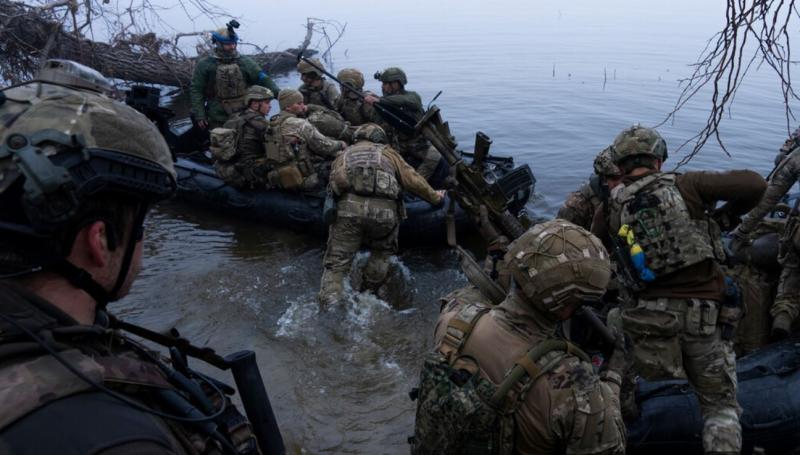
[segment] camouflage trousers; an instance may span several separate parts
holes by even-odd
[[[773,304],[770,310],[770,314],[774,317],[779,313],[786,312],[794,322],[800,314],[800,255],[794,247],[789,247],[779,258],[782,269],[775,299]]]
[[[384,282],[389,270],[389,258],[397,252],[399,225],[396,202],[385,199],[363,197],[349,194],[342,197],[337,204],[337,219],[330,228],[323,264],[324,268],[319,295],[320,302],[324,305],[338,301],[343,296],[345,275],[349,273],[354,257],[363,245],[371,251],[363,273],[362,287],[375,290]]]
[[[268,188],[272,187],[268,178],[269,168],[266,163],[266,160],[249,160],[233,163],[218,161],[214,165],[217,175],[227,183],[238,188]]]
[[[703,419],[703,446],[705,452],[740,452],[742,440],[740,419],[741,409],[736,401],[737,385],[734,353],[732,343],[721,339],[717,322],[719,303],[713,300],[660,298],[651,300],[639,299],[635,307],[621,310],[622,326],[633,342],[634,371],[644,378],[650,380],[678,378],[686,377],[697,395]]]

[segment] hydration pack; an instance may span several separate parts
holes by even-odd
[[[427,355],[421,371],[419,387],[411,391],[411,399],[417,401],[417,406],[414,436],[409,439],[412,455],[455,454],[491,454],[504,455],[513,453],[515,430],[514,414],[524,401],[527,391],[539,377],[553,370],[569,352],[588,361],[586,354],[564,340],[547,340],[533,347],[515,363],[514,367],[508,371],[502,383],[497,386],[481,376],[479,366],[474,358],[460,354],[479,319],[489,311],[490,307],[475,305],[464,305],[450,321],[439,349]]]

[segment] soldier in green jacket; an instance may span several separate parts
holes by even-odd
[[[199,60],[195,68],[190,91],[192,113],[199,127],[203,129],[211,129],[222,126],[230,116],[245,109],[244,97],[248,88],[254,84],[269,88],[276,97],[280,89],[259,66],[255,61],[248,57],[239,55],[237,48],[238,36],[234,30],[234,25],[238,28],[238,23],[228,23],[227,29],[221,29],[212,33],[212,40],[215,46],[214,54]]]
[[[366,96],[364,101],[371,105],[378,104],[390,111],[417,120],[423,116],[424,110],[420,96],[416,92],[404,90],[408,80],[403,70],[396,67],[391,67],[375,74],[375,78],[382,82],[382,97],[371,95]],[[432,177],[441,159],[441,155],[421,133],[414,132],[410,133],[395,127],[390,119],[384,118],[385,122],[381,124],[390,135],[391,142],[395,144],[400,154],[415,167],[416,171],[428,180]]]

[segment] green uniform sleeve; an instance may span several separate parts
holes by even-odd
[[[423,110],[421,99],[416,92],[404,92],[404,93],[385,96],[380,98],[380,104],[386,107],[398,109],[408,113],[417,114],[421,114]]]
[[[240,59],[240,68],[241,68],[248,86],[253,85],[257,85],[265,87],[272,91],[275,97],[277,97],[280,90],[273,80],[270,78],[254,60],[248,57],[242,56]]]
[[[197,120],[202,120],[206,119],[206,114],[204,105],[206,88],[209,78],[209,74],[213,69],[213,59],[206,58],[199,61],[195,68],[191,84],[190,91],[191,110]]]

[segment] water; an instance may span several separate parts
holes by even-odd
[[[514,156],[518,163],[530,163],[538,179],[537,196],[528,208],[537,215],[552,216],[565,197],[589,176],[593,158],[620,130],[635,122],[654,126],[671,110],[680,90],[677,80],[690,74],[689,66],[724,19],[724,2],[591,1],[547,2],[408,1],[393,6],[354,0],[331,2],[315,0],[298,5],[287,1],[272,2],[269,9],[254,12],[250,2],[232,1],[225,7],[241,17],[244,40],[270,43],[274,49],[292,46],[301,40],[306,15],[347,21],[346,33],[334,49],[333,70],[355,66],[368,75],[387,66],[402,66],[409,76],[409,89],[418,91],[426,103],[440,90],[445,91],[437,101],[458,140],[469,149],[478,129],[492,136],[494,153]],[[465,283],[452,253],[442,249],[404,249],[399,258],[409,273],[415,293],[412,308],[399,312],[368,296],[355,295],[345,307],[324,315],[317,312],[316,303],[324,244],[319,240],[170,202],[158,208],[148,222],[145,269],[128,297],[111,308],[127,319],[160,330],[177,326],[186,337],[226,354],[241,349],[255,349],[283,434],[292,453],[406,453],[415,411],[406,394],[416,382],[421,355],[429,349],[440,296]],[[787,134],[778,83],[765,69],[753,74],[738,94],[731,118],[726,119],[722,134],[733,156],[729,158],[711,143],[690,165],[690,169],[752,168],[764,174],[771,168],[772,158]],[[709,107],[705,98],[692,103],[660,130],[667,140],[674,164],[684,154],[674,149],[702,128]],[[280,86],[299,86],[297,75],[277,79]],[[379,84],[368,76],[367,88],[379,92]],[[196,29],[210,28],[199,20]]]

